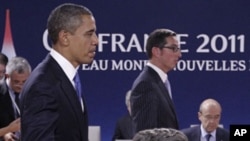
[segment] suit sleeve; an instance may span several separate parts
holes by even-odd
[[[121,136],[120,123],[120,119],[118,119],[118,122],[117,120],[116,124],[113,137],[112,136],[112,141],[115,141],[117,139],[123,139],[122,134]]]
[[[27,141],[54,141],[54,132],[56,132],[56,126],[55,126],[58,116],[58,106],[56,98],[56,94],[58,93],[58,91],[56,92],[56,86],[50,86],[47,84],[43,83],[39,83],[39,86],[37,85],[32,86],[28,92],[26,93],[27,97],[24,102],[23,109],[23,113],[21,118],[21,122],[22,140]]]

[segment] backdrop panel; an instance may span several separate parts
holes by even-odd
[[[96,19],[99,40],[98,51],[94,62],[87,66],[82,66],[81,77],[89,113],[90,125],[101,125],[102,141],[110,141],[113,133],[116,120],[121,116],[127,112],[124,101],[126,91],[130,89],[133,82],[142,69],[146,62],[147,58],[144,51],[145,43],[149,33],[156,28],[169,28],[177,32],[181,41],[182,57],[174,71],[169,74],[172,87],[173,98],[176,108],[181,128],[185,128],[192,124],[199,123],[197,116],[198,109],[200,102],[206,98],[215,98],[220,102],[223,108],[223,113],[221,121],[225,128],[229,128],[229,124],[249,124],[250,114],[249,110],[250,90],[249,84],[250,80],[250,63],[249,59],[250,49],[250,12],[249,8],[250,2],[241,0],[206,0],[202,1],[196,0],[114,0],[99,1],[95,0],[50,0],[36,1],[28,0],[24,1],[16,0],[0,0],[0,45],[2,42],[2,50],[13,47],[16,55],[25,57],[29,60],[33,68],[44,58],[49,51],[49,46],[46,31],[46,24],[47,18],[51,10],[58,5],[65,2],[71,2],[85,5],[92,10]],[[7,25],[10,29],[8,33],[12,34],[6,34]]]

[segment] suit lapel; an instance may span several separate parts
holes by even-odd
[[[162,92],[161,95],[162,93],[163,97],[165,97],[169,105],[169,106],[174,114],[176,115],[174,108],[174,105],[171,98],[170,97],[167,89],[162,81],[160,77],[157,73],[156,71],[155,71],[151,68],[147,66],[145,71],[148,71],[154,79],[153,79],[159,87]]]
[[[79,100],[78,100],[76,92],[73,86],[68,78],[59,65],[51,56],[48,56],[48,58],[51,64],[52,69],[54,72],[54,76],[55,74],[56,78],[60,80],[59,88],[63,90],[64,91],[62,91],[64,95],[68,100],[71,105],[72,108],[75,113],[76,117],[78,117],[79,121],[83,121],[79,118],[82,118],[83,116],[83,114]]]
[[[85,138],[87,138],[86,137],[88,133],[88,121],[86,104],[85,107],[84,114],[83,112],[74,87],[73,86],[71,82],[66,75],[58,63],[49,55],[47,55],[47,56],[41,65],[43,65],[45,66],[47,70],[45,71],[49,71],[52,73],[53,79],[57,79],[54,81],[58,81],[58,83],[54,86],[63,101],[68,103],[63,103],[63,105],[70,105],[70,107],[67,106],[67,108],[72,108],[72,113],[74,113],[74,115],[73,115],[79,124],[79,129],[81,134],[81,140]]]
[[[216,141],[220,141],[224,139],[220,139],[222,138],[221,135],[222,137],[222,133],[220,129],[221,128],[217,128],[216,131]]]

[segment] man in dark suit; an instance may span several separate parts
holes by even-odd
[[[20,93],[22,89],[24,83],[28,78],[31,72],[31,67],[27,60],[25,58],[19,57],[15,57],[11,58],[6,67],[6,79],[4,82],[0,84],[0,128],[2,128],[10,124],[11,122],[20,117],[19,101],[20,97]],[[13,139],[19,138],[19,132],[14,133],[10,132],[6,134],[3,137],[4,140],[15,140]]]
[[[125,115],[118,119],[118,121],[116,123],[114,134],[112,138],[112,141],[115,141],[117,139],[132,139],[133,137],[134,129],[134,125],[131,115],[131,106],[130,102],[131,90],[129,90],[126,94],[125,98],[125,102],[128,112],[129,113]]]
[[[201,124],[200,126],[196,126],[180,130],[185,134],[186,134],[189,140],[190,141],[229,141],[229,132],[225,129],[218,126],[220,121],[221,116],[221,112],[222,110],[220,105],[216,100],[212,99],[206,99],[201,103],[200,108],[198,113],[198,117],[201,122]]]
[[[96,26],[94,17],[89,9],[81,5],[68,3],[64,4],[61,4],[52,11],[48,19],[47,27],[49,36],[52,42],[52,49],[45,59],[36,67],[27,81],[22,91],[21,112],[21,140],[26,141],[88,141],[88,122],[87,107],[82,94],[79,82],[75,82],[75,78],[79,80],[77,71],[81,64],[88,64],[92,62],[94,58],[97,44],[98,44],[98,39],[96,33]]]
[[[146,46],[146,52],[149,60],[143,71],[139,75],[134,82],[132,87],[131,102],[132,116],[135,123],[135,131],[137,132],[141,130],[155,128],[173,128],[178,129],[178,123],[173,103],[171,97],[171,91],[170,87],[165,86],[165,83],[168,82],[167,73],[173,69],[176,65],[178,61],[181,56],[181,52],[179,46],[179,41],[177,40],[176,33],[168,29],[155,29],[149,36]]]

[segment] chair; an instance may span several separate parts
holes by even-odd
[[[89,131],[88,135],[89,137],[89,141],[101,141],[101,131],[100,126],[90,126],[88,127]]]

